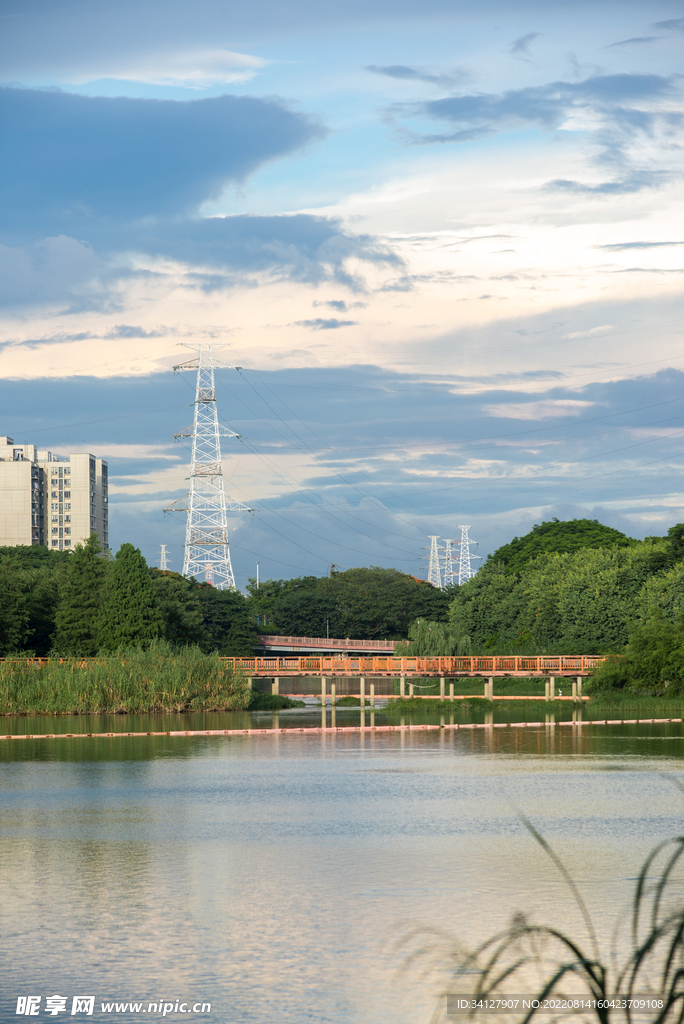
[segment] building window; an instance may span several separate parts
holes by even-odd
[[[69,511],[71,507],[70,503],[65,503],[64,508],[65,511]]]
[[[71,529],[69,528],[65,528],[64,530],[64,534],[67,535],[68,535],[71,533]]]
[[[58,516],[56,515],[52,515],[51,518],[51,522],[55,523],[58,522]]]
[[[66,498],[70,498],[71,496],[70,491],[65,491],[64,493],[64,497]]]
[[[64,517],[64,521],[65,523],[69,523],[71,520],[71,516],[69,515],[65,515]]]
[[[58,504],[54,503],[51,503],[51,511],[55,512],[58,511]]]
[[[70,540],[65,540],[64,543],[64,547],[70,547]]]
[[[59,542],[57,541],[59,540],[52,540],[52,547],[58,547]]]
[[[56,499],[58,496],[58,492],[55,490],[51,492],[51,497]]]
[[[58,535],[58,527],[52,527],[51,532],[56,535],[57,533]]]

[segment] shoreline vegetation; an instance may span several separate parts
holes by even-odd
[[[303,707],[301,701],[251,690],[241,668],[229,668],[219,657],[252,657],[262,630],[294,636],[322,636],[383,638],[396,644],[395,656],[606,654],[607,659],[585,679],[583,689],[592,707],[679,706],[684,699],[684,522],[669,529],[667,536],[636,541],[593,520],[550,521],[495,551],[474,577],[461,586],[442,589],[392,569],[373,567],[289,580],[248,581],[248,596],[149,567],[139,550],[126,542],[115,555],[102,551],[95,535],[68,554],[32,547],[0,548],[0,655],[10,660],[0,664],[0,715],[264,711]],[[444,713],[459,707],[530,707],[532,696],[549,713],[559,702],[546,703],[541,678],[494,677],[495,704],[487,700],[485,677],[453,679],[456,704],[441,701],[437,678],[412,679],[407,696],[386,712]],[[571,697],[571,679],[556,677],[554,697]],[[31,664],[31,657],[48,658],[45,664]],[[400,680],[394,679],[394,697],[399,698]]]
[[[156,641],[145,649],[131,649],[102,654],[84,666],[80,659],[61,661],[57,658],[39,666],[20,660],[8,660],[0,666],[0,715],[68,715],[216,711],[239,711],[248,709],[253,694],[242,674],[224,666],[217,654],[208,654],[196,647],[174,648],[165,641]]]

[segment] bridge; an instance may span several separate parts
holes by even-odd
[[[225,664],[244,673],[253,687],[256,680],[271,681],[271,693],[280,694],[280,679],[289,684],[288,695],[299,696],[309,692],[308,678],[320,677],[321,701],[327,700],[329,680],[331,701],[344,694],[358,695],[364,704],[367,679],[370,685],[370,700],[373,707],[375,696],[405,697],[408,679],[408,696],[415,696],[415,678],[439,680],[439,698],[447,699],[456,699],[454,680],[461,678],[482,678],[484,682],[483,698],[494,700],[494,678],[545,678],[545,697],[536,699],[555,700],[555,678],[567,679],[571,682],[572,700],[582,700],[582,682],[606,657],[600,656],[493,656],[413,658],[407,657],[345,657],[342,653],[334,656],[322,656],[254,658],[221,658]],[[395,679],[399,684],[399,694],[395,693]],[[266,688],[257,682],[256,689]]]
[[[257,651],[262,654],[281,652],[295,654],[314,653],[333,653],[342,656],[353,653],[364,654],[378,654],[393,655],[396,641],[388,640],[359,640],[349,639],[300,637],[269,635],[261,635],[259,639]]]

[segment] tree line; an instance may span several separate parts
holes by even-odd
[[[252,656],[257,642],[258,628],[245,597],[237,591],[219,591],[211,585],[190,580],[172,572],[149,568],[139,549],[126,542],[113,557],[103,551],[94,533],[86,543],[77,545],[72,552],[54,552],[42,547],[0,547],[0,655],[28,652],[39,656],[91,656],[99,652],[131,648],[145,649],[154,642],[164,640],[176,647],[196,646],[205,651],[230,656]]]
[[[252,656],[260,634],[394,640],[396,653],[417,655],[496,654],[626,654],[597,675],[596,685],[631,686],[637,679],[653,693],[684,684],[684,523],[671,528],[666,536],[637,541],[594,520],[554,521],[538,524],[526,535],[499,548],[467,584],[444,591],[392,568],[356,568],[322,577],[306,576],[288,580],[249,581],[247,596],[148,567],[138,548],[124,543],[115,556],[101,550],[95,536],[69,553],[34,547],[0,548],[0,655],[27,651],[39,655],[87,655],[126,648],[143,649],[162,640],[176,649],[192,646],[230,656]]]
[[[449,606],[447,621],[420,620],[411,625],[408,644],[397,645],[396,652],[419,655],[498,654],[618,654],[597,671],[590,687],[596,692],[622,690],[652,695],[684,693],[684,523],[671,527],[666,537],[649,537],[640,542],[591,520],[550,521],[497,550],[470,581],[455,591]]]
[[[114,556],[102,550],[95,534],[86,543],[78,545],[70,552],[54,552],[42,547],[0,547],[0,656],[21,652],[44,656],[64,655],[85,656],[128,648],[144,649],[160,639],[178,648],[192,646],[227,656],[252,657],[260,634],[399,640],[407,636],[411,622],[420,617],[446,621],[450,596],[422,581],[393,569],[359,568],[322,577],[307,576],[289,580],[249,581],[247,595],[187,579],[173,572],[149,568],[139,549],[124,543]]]

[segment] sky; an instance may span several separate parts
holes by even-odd
[[[428,536],[457,539],[466,523],[482,557],[544,519],[590,517],[637,537],[662,534],[684,518],[684,299],[683,76],[684,20],[676,3],[548,0],[514,5],[497,0],[356,0],[283,4],[158,0],[5,0],[0,10],[0,120],[5,153],[0,170],[0,433],[62,453],[88,450],[109,461],[111,544],[135,543],[152,565],[166,543],[174,570],[183,567],[184,515],[163,510],[188,490],[190,449],[173,439],[193,418],[194,374],[172,369],[192,356],[186,344],[220,344],[225,367],[216,373],[220,421],[240,436],[222,444],[226,490],[251,511],[230,514],[231,553],[239,588],[259,569],[260,579],[326,574],[331,566],[382,565],[425,576]]]

